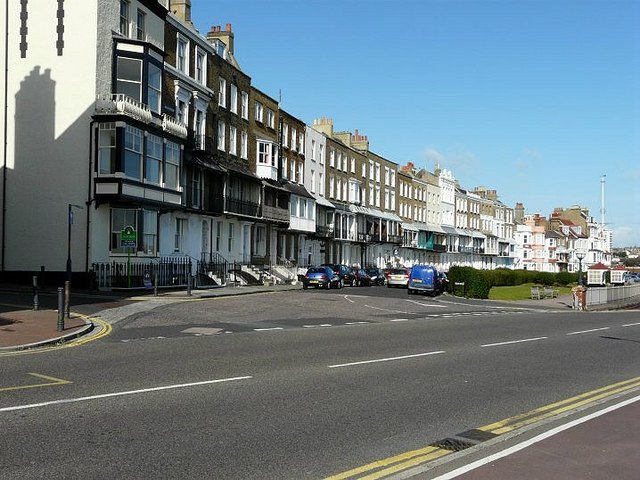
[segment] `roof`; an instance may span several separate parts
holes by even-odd
[[[286,182],[281,186],[293,194],[302,197],[316,199],[312,194],[308,192],[306,188],[302,185],[290,182]]]
[[[588,268],[588,270],[609,270],[609,267],[605,265],[601,262],[599,262],[595,264]]]
[[[334,204],[329,201],[324,197],[317,194],[311,194],[316,201],[316,204],[325,207],[334,209],[336,208]]]

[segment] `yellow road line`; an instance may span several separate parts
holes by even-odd
[[[479,428],[479,430],[490,432],[498,435],[521,427],[587,404],[591,403],[595,401],[633,388],[640,387],[640,376],[632,379],[607,386],[578,395],[552,404],[484,426]]]
[[[10,351],[0,353],[0,356],[12,356],[36,354],[67,348],[75,347],[83,345],[87,343],[92,342],[107,336],[112,332],[112,327],[109,323],[97,318],[95,318],[81,314],[73,314],[75,315],[88,320],[100,326],[100,330],[97,334],[66,341],[60,344],[23,350]]]
[[[640,376],[597,389],[506,419],[478,428],[480,430],[493,433],[499,435],[542,420],[549,417],[589,404],[601,399],[636,388],[640,388]],[[423,448],[407,452],[370,463],[326,478],[323,480],[343,480],[354,478],[361,480],[376,480],[399,472],[418,465],[429,462],[454,452],[449,450],[433,446],[428,446]]]
[[[0,387],[0,392],[17,390],[43,387],[63,385],[72,383],[71,381],[48,376],[42,374],[32,373],[27,373],[29,375],[49,381],[49,383],[45,383],[22,385],[18,386],[6,387]]]
[[[344,472],[328,477],[324,480],[342,480],[364,473],[401,462],[411,461],[415,462],[417,458],[420,459],[416,464],[436,458],[450,452],[434,446],[428,446],[423,448],[407,452],[381,460],[367,464],[363,466]],[[378,477],[357,477],[360,478],[380,478]],[[414,465],[408,465],[406,468]]]

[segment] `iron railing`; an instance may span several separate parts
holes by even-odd
[[[160,287],[180,287],[187,286],[191,276],[192,262],[190,256],[168,256],[144,259],[131,259],[113,260],[109,262],[96,262],[91,265],[95,276],[97,287],[101,289],[126,288],[134,289]]]

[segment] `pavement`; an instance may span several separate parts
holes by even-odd
[[[437,461],[392,478],[487,480],[558,480],[577,479],[608,480],[637,480],[640,476],[640,401],[640,387],[636,387],[618,399],[612,398],[568,416],[560,415],[550,420],[555,424],[544,422],[510,437],[479,445],[446,457],[443,462]],[[300,285],[277,285],[273,286],[234,286],[203,290],[161,292],[157,294],[137,292],[133,297],[123,293],[77,292],[73,294],[69,315],[64,317],[64,326],[61,330],[57,309],[48,308],[27,309],[18,305],[4,305],[0,312],[0,355],[57,344],[95,333],[107,324],[113,324],[135,313],[162,305],[192,299],[273,292],[301,289]],[[573,302],[571,294],[554,298],[508,302],[510,305],[548,309],[571,309]],[[31,290],[21,287],[0,285],[0,291],[28,294]],[[55,292],[49,291],[50,300],[55,297]],[[629,393],[636,396],[629,399]]]

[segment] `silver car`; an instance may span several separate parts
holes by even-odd
[[[410,274],[410,269],[402,268],[394,268],[386,271],[386,282],[388,287],[400,287],[407,288],[409,278]]]

